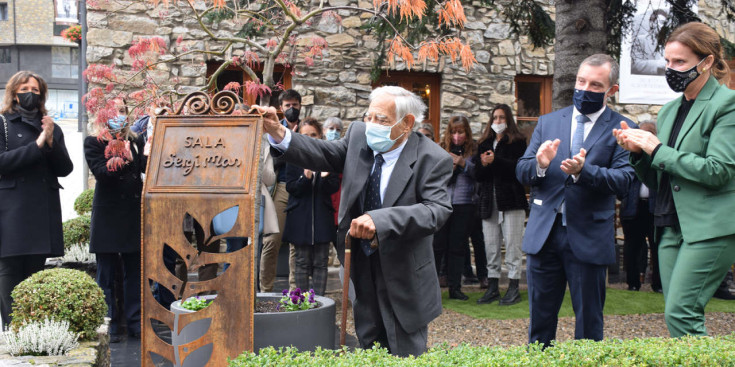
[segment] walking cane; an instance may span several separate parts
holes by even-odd
[[[350,280],[351,258],[351,237],[348,231],[346,235],[345,242],[344,267],[343,286],[343,290],[341,310],[341,320],[340,343],[341,346],[345,346],[346,338],[346,331],[347,311],[349,299],[349,284]]]

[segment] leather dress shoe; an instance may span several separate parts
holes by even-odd
[[[450,289],[449,292],[449,298],[452,299],[456,299],[460,300],[465,301],[469,299],[469,297],[463,293],[460,289],[456,288],[458,289]]]

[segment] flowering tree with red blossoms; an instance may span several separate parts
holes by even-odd
[[[136,38],[127,53],[132,61],[129,68],[119,68],[112,65],[90,64],[83,77],[92,85],[84,100],[88,112],[95,116],[93,121],[104,138],[116,140],[122,138],[109,133],[106,121],[116,116],[115,98],[124,98],[132,116],[143,114],[150,105],[175,107],[179,99],[185,95],[173,88],[179,80],[156,80],[155,73],[162,64],[191,59],[197,54],[221,59],[222,63],[210,76],[205,85],[198,86],[202,91],[215,92],[217,78],[223,71],[234,66],[241,69],[250,79],[243,84],[231,82],[222,89],[259,97],[262,105],[268,105],[272,91],[283,87],[272,78],[275,65],[309,67],[319,60],[329,46],[324,38],[317,36],[304,40],[297,37],[299,30],[307,29],[317,20],[342,21],[337,11],[371,15],[369,28],[378,29],[383,49],[377,51],[392,67],[399,58],[409,70],[418,63],[437,62],[440,57],[447,57],[454,63],[459,62],[469,72],[476,61],[469,45],[458,36],[466,20],[461,0],[373,0],[372,7],[347,6],[327,6],[326,1],[292,0],[87,0],[87,8],[94,9],[118,2],[121,9],[135,3],[145,3],[156,8],[160,17],[166,17],[169,11],[186,11],[193,16],[208,40],[217,44],[216,50],[190,48],[180,35],[173,43],[157,36]],[[243,25],[243,30],[233,37],[213,31],[213,24],[224,19]],[[417,28],[421,33],[420,42],[414,42]],[[255,72],[262,71],[262,80]]]

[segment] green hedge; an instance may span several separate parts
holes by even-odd
[[[299,353],[293,348],[284,349],[277,351],[272,348],[261,350],[260,354],[246,353],[229,362],[231,367],[250,366],[292,366],[296,367],[323,366],[534,366],[542,367],[553,366],[585,367],[614,366],[735,366],[735,334],[723,337],[704,337],[631,339],[623,341],[614,339],[597,342],[586,340],[564,342],[542,351],[539,345],[504,348],[498,347],[474,347],[463,345],[454,348],[444,347],[434,348],[417,358],[400,358],[389,355],[385,349],[358,350],[341,354],[341,351],[321,350],[311,353],[307,352]]]
[[[89,215],[82,215],[75,218],[68,220],[63,223],[63,237],[65,250],[69,249],[72,245],[81,244],[88,244],[90,239],[90,233],[91,219]]]
[[[75,200],[74,205],[74,209],[79,216],[86,214],[91,213],[93,200],[94,196],[94,189],[87,189],[80,194]]]
[[[102,324],[107,313],[107,308],[103,292],[94,280],[88,275],[81,271],[61,268],[56,268],[40,271],[25,279],[14,288],[11,294],[14,301],[12,308],[12,318],[11,327],[17,331],[24,323],[42,321],[46,319],[60,321],[64,320],[70,322],[70,330],[75,333],[80,333],[80,339],[90,339],[96,336],[96,329]]]

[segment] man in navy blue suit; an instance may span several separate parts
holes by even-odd
[[[522,248],[527,254],[527,271],[530,311],[529,343],[540,341],[546,347],[555,339],[560,306],[568,283],[576,318],[575,339],[601,340],[603,336],[603,314],[607,265],[615,263],[614,232],[615,196],[625,192],[634,174],[628,160],[628,153],[617,145],[611,129],[619,128],[621,121],[632,122],[606,106],[606,99],[617,91],[618,65],[609,55],[595,54],[584,60],[578,70],[573,100],[573,105],[540,117],[527,150],[516,166],[516,176],[522,184],[531,186],[530,213]]]

